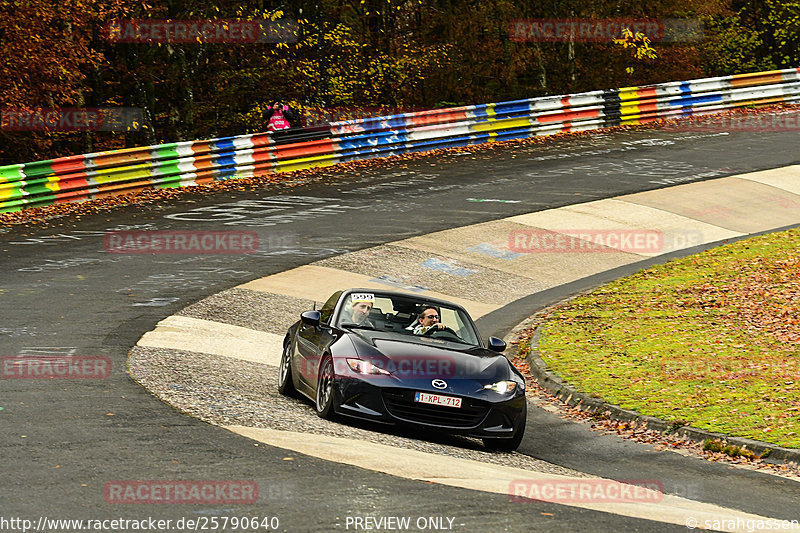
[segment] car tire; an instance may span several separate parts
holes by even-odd
[[[296,397],[296,390],[293,383],[291,368],[291,341],[287,340],[281,358],[279,370],[278,389],[279,393],[288,397]]]
[[[334,392],[335,374],[333,370],[332,358],[329,356],[325,356],[321,364],[316,394],[315,409],[318,416],[324,419],[333,420],[335,413],[333,408],[334,398]]]

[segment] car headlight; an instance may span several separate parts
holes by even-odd
[[[515,391],[518,385],[518,383],[514,381],[507,380],[505,381],[501,381],[490,384],[485,385],[483,388],[486,390],[491,390],[500,394],[509,394]]]
[[[380,375],[390,375],[390,373],[384,369],[369,362],[359,359],[346,359],[347,363],[351,370],[359,374]]]

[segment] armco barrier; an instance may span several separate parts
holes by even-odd
[[[191,141],[73,156],[30,163],[0,166],[0,212],[17,211],[26,208],[96,198],[151,188],[178,187],[330,165],[342,162],[427,150],[593,129],[712,113],[741,106],[800,102],[800,69],[781,70],[529,99],[336,122],[328,125],[267,134],[256,134],[198,141]]]

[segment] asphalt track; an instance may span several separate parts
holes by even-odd
[[[752,133],[672,132],[651,130],[583,137],[518,148],[390,163],[378,170],[335,176],[254,193],[197,194],[169,205],[123,209],[42,230],[10,229],[2,234],[3,280],[0,286],[2,355],[61,353],[108,356],[113,364],[112,376],[104,380],[2,380],[0,445],[5,453],[0,509],[4,518],[177,518],[246,513],[251,516],[279,516],[281,531],[344,531],[347,516],[449,516],[458,531],[599,530],[664,531],[682,527],[545,503],[513,503],[505,496],[408,480],[299,455],[268,447],[181,415],[143,392],[125,373],[125,356],[132,345],[161,319],[206,296],[247,281],[333,255],[407,237],[528,212],[672,185],[798,163],[797,132]],[[796,482],[651,450],[645,446],[596,435],[542,411],[536,413],[521,452],[597,475],[645,479],[672,479],[693,490],[692,498],[771,517],[797,520],[800,491]],[[107,254],[102,247],[105,231],[126,226],[150,229],[256,230],[263,247],[258,254],[243,256],[147,256]],[[103,486],[111,480],[248,479],[259,482],[259,502],[248,506],[111,505],[103,499]]]

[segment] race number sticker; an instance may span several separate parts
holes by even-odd
[[[351,299],[352,303],[363,302],[368,302],[374,304],[375,298],[373,293],[351,293]]]

